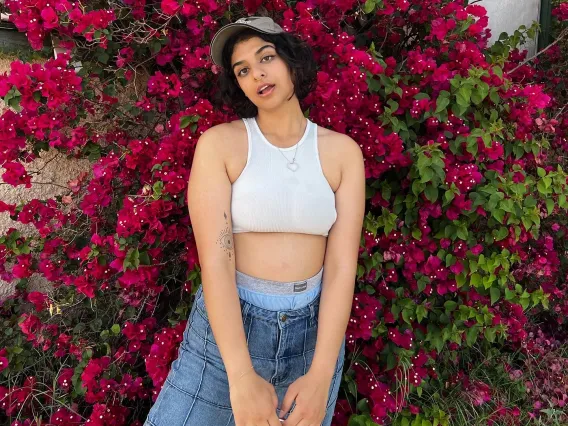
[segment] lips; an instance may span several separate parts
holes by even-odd
[[[271,90],[276,85],[272,84],[264,84],[258,88],[257,93],[257,94],[261,95],[265,94]]]

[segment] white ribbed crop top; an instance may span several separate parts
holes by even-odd
[[[243,118],[248,138],[248,152],[246,165],[238,178],[232,185],[231,206],[233,233],[256,232],[283,232],[312,234],[326,236],[337,218],[335,203],[335,195],[323,173],[317,145],[317,125],[308,119],[305,132],[297,144],[288,148],[279,148],[271,144],[262,133],[255,118]],[[291,162],[297,146],[296,158],[299,168],[295,171],[288,169],[286,158]]]

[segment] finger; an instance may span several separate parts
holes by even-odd
[[[285,413],[289,411],[297,395],[297,394],[292,387],[288,387],[287,391],[283,400],[281,408],[281,413]]]
[[[273,387],[272,398],[273,404],[275,409],[279,408],[278,407],[278,397],[276,392]]]
[[[275,414],[277,413],[272,413],[272,414],[268,420],[268,422],[269,426],[282,426],[282,424],[277,415]]]
[[[301,417],[304,415],[299,412],[302,410],[297,409],[297,405],[294,410],[286,420],[282,424],[282,426],[308,426],[312,424],[312,422],[308,419]]]
[[[289,416],[282,424],[282,426],[297,426],[300,421],[302,420],[300,415],[297,410],[294,410]]]

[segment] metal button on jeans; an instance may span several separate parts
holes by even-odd
[[[282,314],[281,317],[281,321],[284,322],[285,322],[287,318],[286,314]]]

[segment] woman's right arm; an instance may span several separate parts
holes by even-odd
[[[205,302],[211,327],[227,372],[230,384],[243,373],[251,369],[252,364],[246,340],[235,278],[235,254],[233,240],[230,199],[232,188],[225,166],[222,143],[226,143],[227,130],[221,125],[209,129],[202,134],[196,146],[188,187],[188,206],[199,257]]]
[[[225,165],[224,144],[235,138],[225,124],[211,128],[202,134],[197,144],[191,169],[188,190],[188,206],[199,257],[205,302],[211,327],[228,375],[229,386],[231,387],[230,398],[236,426],[246,426],[261,424],[272,426],[280,425],[276,412],[278,399],[274,386],[252,370],[252,364],[245,335],[236,280],[235,254],[233,240],[231,212],[231,195],[232,189]]]

